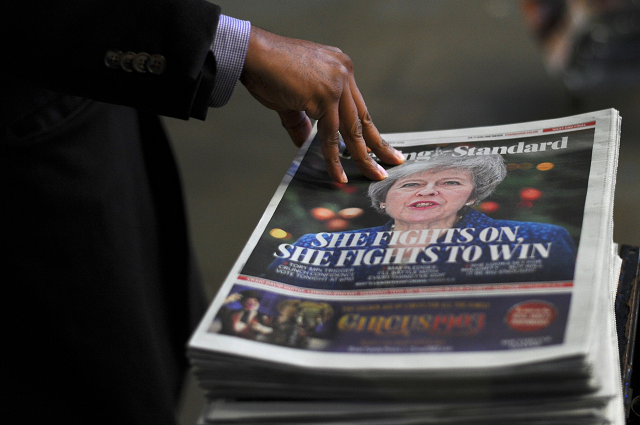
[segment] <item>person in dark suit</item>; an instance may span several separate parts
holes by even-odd
[[[202,0],[79,0],[23,2],[11,0],[3,4],[0,26],[2,60],[0,67],[0,235],[4,249],[0,259],[0,279],[11,292],[8,313],[11,320],[3,342],[9,353],[3,376],[10,393],[6,414],[30,423],[175,423],[175,408],[187,362],[184,354],[186,341],[203,312],[204,303],[190,247],[179,178],[169,143],[157,115],[204,119],[210,106],[222,106],[239,78],[261,103],[277,111],[295,143],[300,144],[310,132],[310,118],[317,119],[330,174],[337,180],[346,181],[338,159],[339,130],[366,175],[377,180],[385,174],[367,154],[367,147],[388,162],[399,163],[402,159],[379,137],[356,86],[349,58],[337,49],[278,36],[244,24],[244,32],[234,30],[217,6]]]

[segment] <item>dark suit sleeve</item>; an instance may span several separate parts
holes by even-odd
[[[210,50],[220,14],[220,8],[204,0],[78,0],[25,2],[21,0],[10,0],[0,15],[1,74],[31,82],[47,89],[115,104],[127,105],[159,114],[185,119],[192,117],[204,119],[215,76],[215,59]],[[109,50],[160,55],[166,60],[166,68],[161,74],[135,71],[127,72],[121,68],[109,68],[105,63],[105,55]]]

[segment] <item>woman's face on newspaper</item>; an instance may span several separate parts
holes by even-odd
[[[384,205],[387,212],[395,221],[396,230],[420,229],[425,228],[451,228],[456,221],[458,212],[468,201],[474,189],[472,176],[467,170],[455,169],[446,169],[439,171],[427,171],[399,179],[393,185],[387,194]]]

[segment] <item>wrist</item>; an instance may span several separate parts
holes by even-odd
[[[274,60],[272,44],[272,38],[276,35],[258,27],[252,26],[246,55],[242,71],[240,75],[240,80],[245,86],[252,76],[264,71],[269,62]]]

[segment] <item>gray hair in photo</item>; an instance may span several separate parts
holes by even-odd
[[[447,154],[441,154],[429,159],[408,161],[398,166],[388,170],[388,177],[381,181],[374,182],[369,186],[368,195],[374,208],[380,213],[386,212],[380,208],[380,204],[385,202],[388,191],[398,180],[412,175],[428,171],[437,172],[450,169],[465,170],[470,173],[474,184],[474,190],[470,198],[478,202],[488,197],[506,176],[507,172],[503,157],[498,154],[454,157]]]

